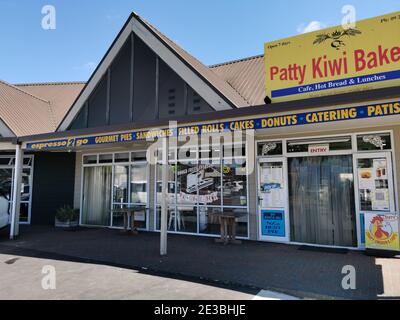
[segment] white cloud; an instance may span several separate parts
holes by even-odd
[[[110,23],[118,22],[118,21],[122,20],[123,16],[120,14],[107,14],[106,16],[106,20]]]
[[[88,62],[80,66],[75,67],[74,69],[77,70],[83,70],[92,72],[96,69],[97,65],[95,62],[91,61],[89,62]]]
[[[297,31],[297,32],[302,34],[306,33],[320,30],[326,28],[326,25],[323,23],[319,21],[312,21],[308,24],[306,24],[304,23],[298,26]]]

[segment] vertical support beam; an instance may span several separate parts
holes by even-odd
[[[156,77],[155,82],[156,80],[155,95],[155,119],[159,119],[159,67],[160,61],[158,56],[156,56]]]
[[[186,115],[189,115],[189,111],[188,94],[188,86],[185,81],[184,84],[184,106],[185,110],[184,114]]]
[[[161,230],[160,249],[160,256],[167,256],[167,244],[168,222],[168,212],[169,198],[168,192],[169,184],[168,180],[169,162],[169,137],[163,138],[162,159],[162,194],[161,217],[161,225],[160,232]]]
[[[85,104],[85,128],[89,128],[89,100],[87,100]]]
[[[133,31],[131,34],[131,54],[130,61],[131,65],[130,72],[130,122],[134,122],[134,73],[135,53],[135,37]]]
[[[21,190],[22,177],[23,163],[23,153],[22,146],[19,144],[16,145],[15,164],[13,184],[12,197],[13,201],[12,202],[11,223],[10,234],[10,239],[12,240],[19,236],[19,224],[20,212]]]
[[[111,106],[111,68],[108,68],[107,73],[107,99],[106,104],[107,102],[106,109],[106,121],[107,125],[110,125],[110,112]]]

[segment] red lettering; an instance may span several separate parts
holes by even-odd
[[[379,59],[380,65],[389,64],[390,64],[390,61],[387,55],[389,49],[387,49],[383,50],[381,44],[378,48],[379,55]]]
[[[365,54],[364,50],[360,49],[354,51],[355,63],[355,68],[356,72],[358,72],[363,71],[366,67]]]
[[[391,50],[391,59],[395,62],[400,61],[400,47],[393,47]]]
[[[278,74],[279,72],[279,68],[275,66],[270,68],[270,72],[271,80],[274,80],[274,76]]]
[[[317,59],[312,59],[312,64],[313,78],[322,78],[323,76],[323,74],[320,66],[322,59],[322,57],[321,57]]]

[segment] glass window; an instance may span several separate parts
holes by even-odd
[[[147,161],[147,153],[145,152],[135,152],[133,153],[132,154],[132,162],[136,162]]]
[[[199,176],[197,161],[187,162],[180,163],[176,166],[177,180],[177,204],[188,204],[197,205],[198,200]]]
[[[168,170],[168,189],[169,203],[174,205],[176,201],[176,183],[175,179],[176,165],[172,164],[170,164]],[[157,205],[161,205],[162,201],[162,170],[163,164],[159,164],[155,167],[157,168],[156,177],[157,180],[156,185],[156,190],[157,194],[156,197],[157,201]]]
[[[221,155],[221,146],[217,145],[219,146],[202,146],[202,148],[200,150],[200,158],[203,159],[219,159]]]
[[[29,221],[29,203],[24,202],[26,203],[20,203],[20,223],[28,223]]]
[[[30,176],[31,178],[31,169],[28,168],[24,168],[22,173],[22,177],[21,194],[21,201],[24,202],[29,202],[30,200],[31,190]]]
[[[220,160],[214,160],[212,161],[204,161],[200,162],[199,169],[197,174],[198,178],[199,200],[199,204],[207,206],[221,206],[221,165]]]
[[[220,145],[186,148],[179,157],[179,162],[171,161],[169,167],[169,186],[168,191],[170,199],[170,207],[168,219],[168,230],[183,233],[196,233],[212,235],[220,234],[219,213],[223,210],[241,210],[244,214],[238,215],[237,222],[238,235],[247,237],[247,222],[248,218],[247,207],[247,178],[245,153],[246,149],[244,144],[238,144],[235,148],[231,146],[225,146],[223,151]],[[156,228],[160,230],[160,219],[162,167],[160,163],[156,168],[157,194]],[[192,153],[196,154],[199,149],[198,156],[200,160],[194,159]],[[222,162],[221,158],[222,154],[230,157]]]
[[[135,165],[131,166],[131,203],[140,204],[147,204],[147,167],[146,163],[141,165]]]
[[[12,181],[13,171],[10,167],[9,169],[0,169],[0,214],[4,215],[9,214],[10,214],[11,210]]]
[[[387,133],[383,134],[374,134],[358,136],[357,139],[358,150],[361,151],[367,151],[384,150],[388,150],[392,149],[392,145],[390,133]]]
[[[25,159],[24,157],[23,164],[25,166],[32,166],[32,162],[33,158],[31,157],[26,157]]]
[[[172,209],[172,214],[174,217],[176,221],[176,230],[177,232],[186,233],[197,233],[197,206],[182,206],[178,205],[173,211]]]
[[[168,219],[167,217],[168,223],[168,231],[173,232],[175,231],[175,216],[174,212],[175,212],[173,208],[170,208],[168,212]],[[161,209],[159,206],[156,210],[156,229],[159,230],[161,229]]]
[[[0,165],[9,165],[11,160],[12,160],[11,158],[7,158],[6,156],[6,158],[0,157]]]
[[[99,158],[99,163],[103,164],[106,163],[112,163],[113,161],[113,155],[111,154],[107,154],[103,155],[100,155]]]
[[[113,195],[113,202],[115,203],[119,203],[124,204],[128,203],[128,182],[129,166],[115,166],[114,169],[114,174]]]
[[[99,226],[110,226],[110,220],[111,197],[112,189],[112,166],[104,166],[102,167],[88,167],[84,168],[83,202],[82,215],[82,223],[86,225]]]
[[[289,141],[287,145],[287,149],[288,153],[308,153],[310,147],[317,146],[328,146],[328,151],[334,151],[351,150],[352,146],[351,137],[347,136],[348,137],[341,137],[325,138],[317,139],[299,140]]]
[[[87,156],[84,156],[83,161],[84,164],[97,164],[97,155],[91,155]]]
[[[117,163],[125,163],[130,161],[129,157],[129,153],[116,153],[114,157],[114,161]]]
[[[247,206],[247,176],[246,163],[244,159],[243,161],[237,160],[224,160],[223,165],[223,200],[224,206]]]
[[[258,156],[271,156],[282,155],[283,153],[283,143],[281,142],[265,142],[261,143],[258,143]]]
[[[221,211],[221,207],[212,207],[200,206],[199,209],[199,230],[200,234],[215,235],[219,235],[221,231],[220,230],[220,225],[219,218],[216,214],[220,213]]]
[[[223,146],[223,156],[224,158],[241,157],[245,157],[246,155],[246,148],[245,144],[233,144],[235,145]]]

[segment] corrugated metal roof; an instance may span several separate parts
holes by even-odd
[[[43,99],[14,86],[3,81],[0,81],[0,117],[7,126],[13,131],[16,136],[21,136],[33,134],[38,134],[52,132],[55,130],[55,124],[54,119],[49,101]]]
[[[84,82],[65,82],[63,83],[43,83],[23,84],[19,84],[15,86],[19,88],[34,95],[38,96],[45,99],[49,101],[53,112],[56,128],[62,120],[65,115],[71,107],[73,103],[79,94],[82,90],[85,84]]]
[[[210,69],[218,76],[229,84],[247,100],[251,106],[261,105],[264,104],[265,92],[264,56],[262,55],[252,57],[211,66]]]
[[[136,15],[138,19],[139,19],[145,24],[169,47],[179,56],[185,61],[201,75],[210,83],[224,96],[230,101],[237,107],[245,107],[250,105],[249,101],[236,90],[237,89],[220,77],[208,67],[202,63],[162,33],[156,28],[148,22],[141,17]]]

